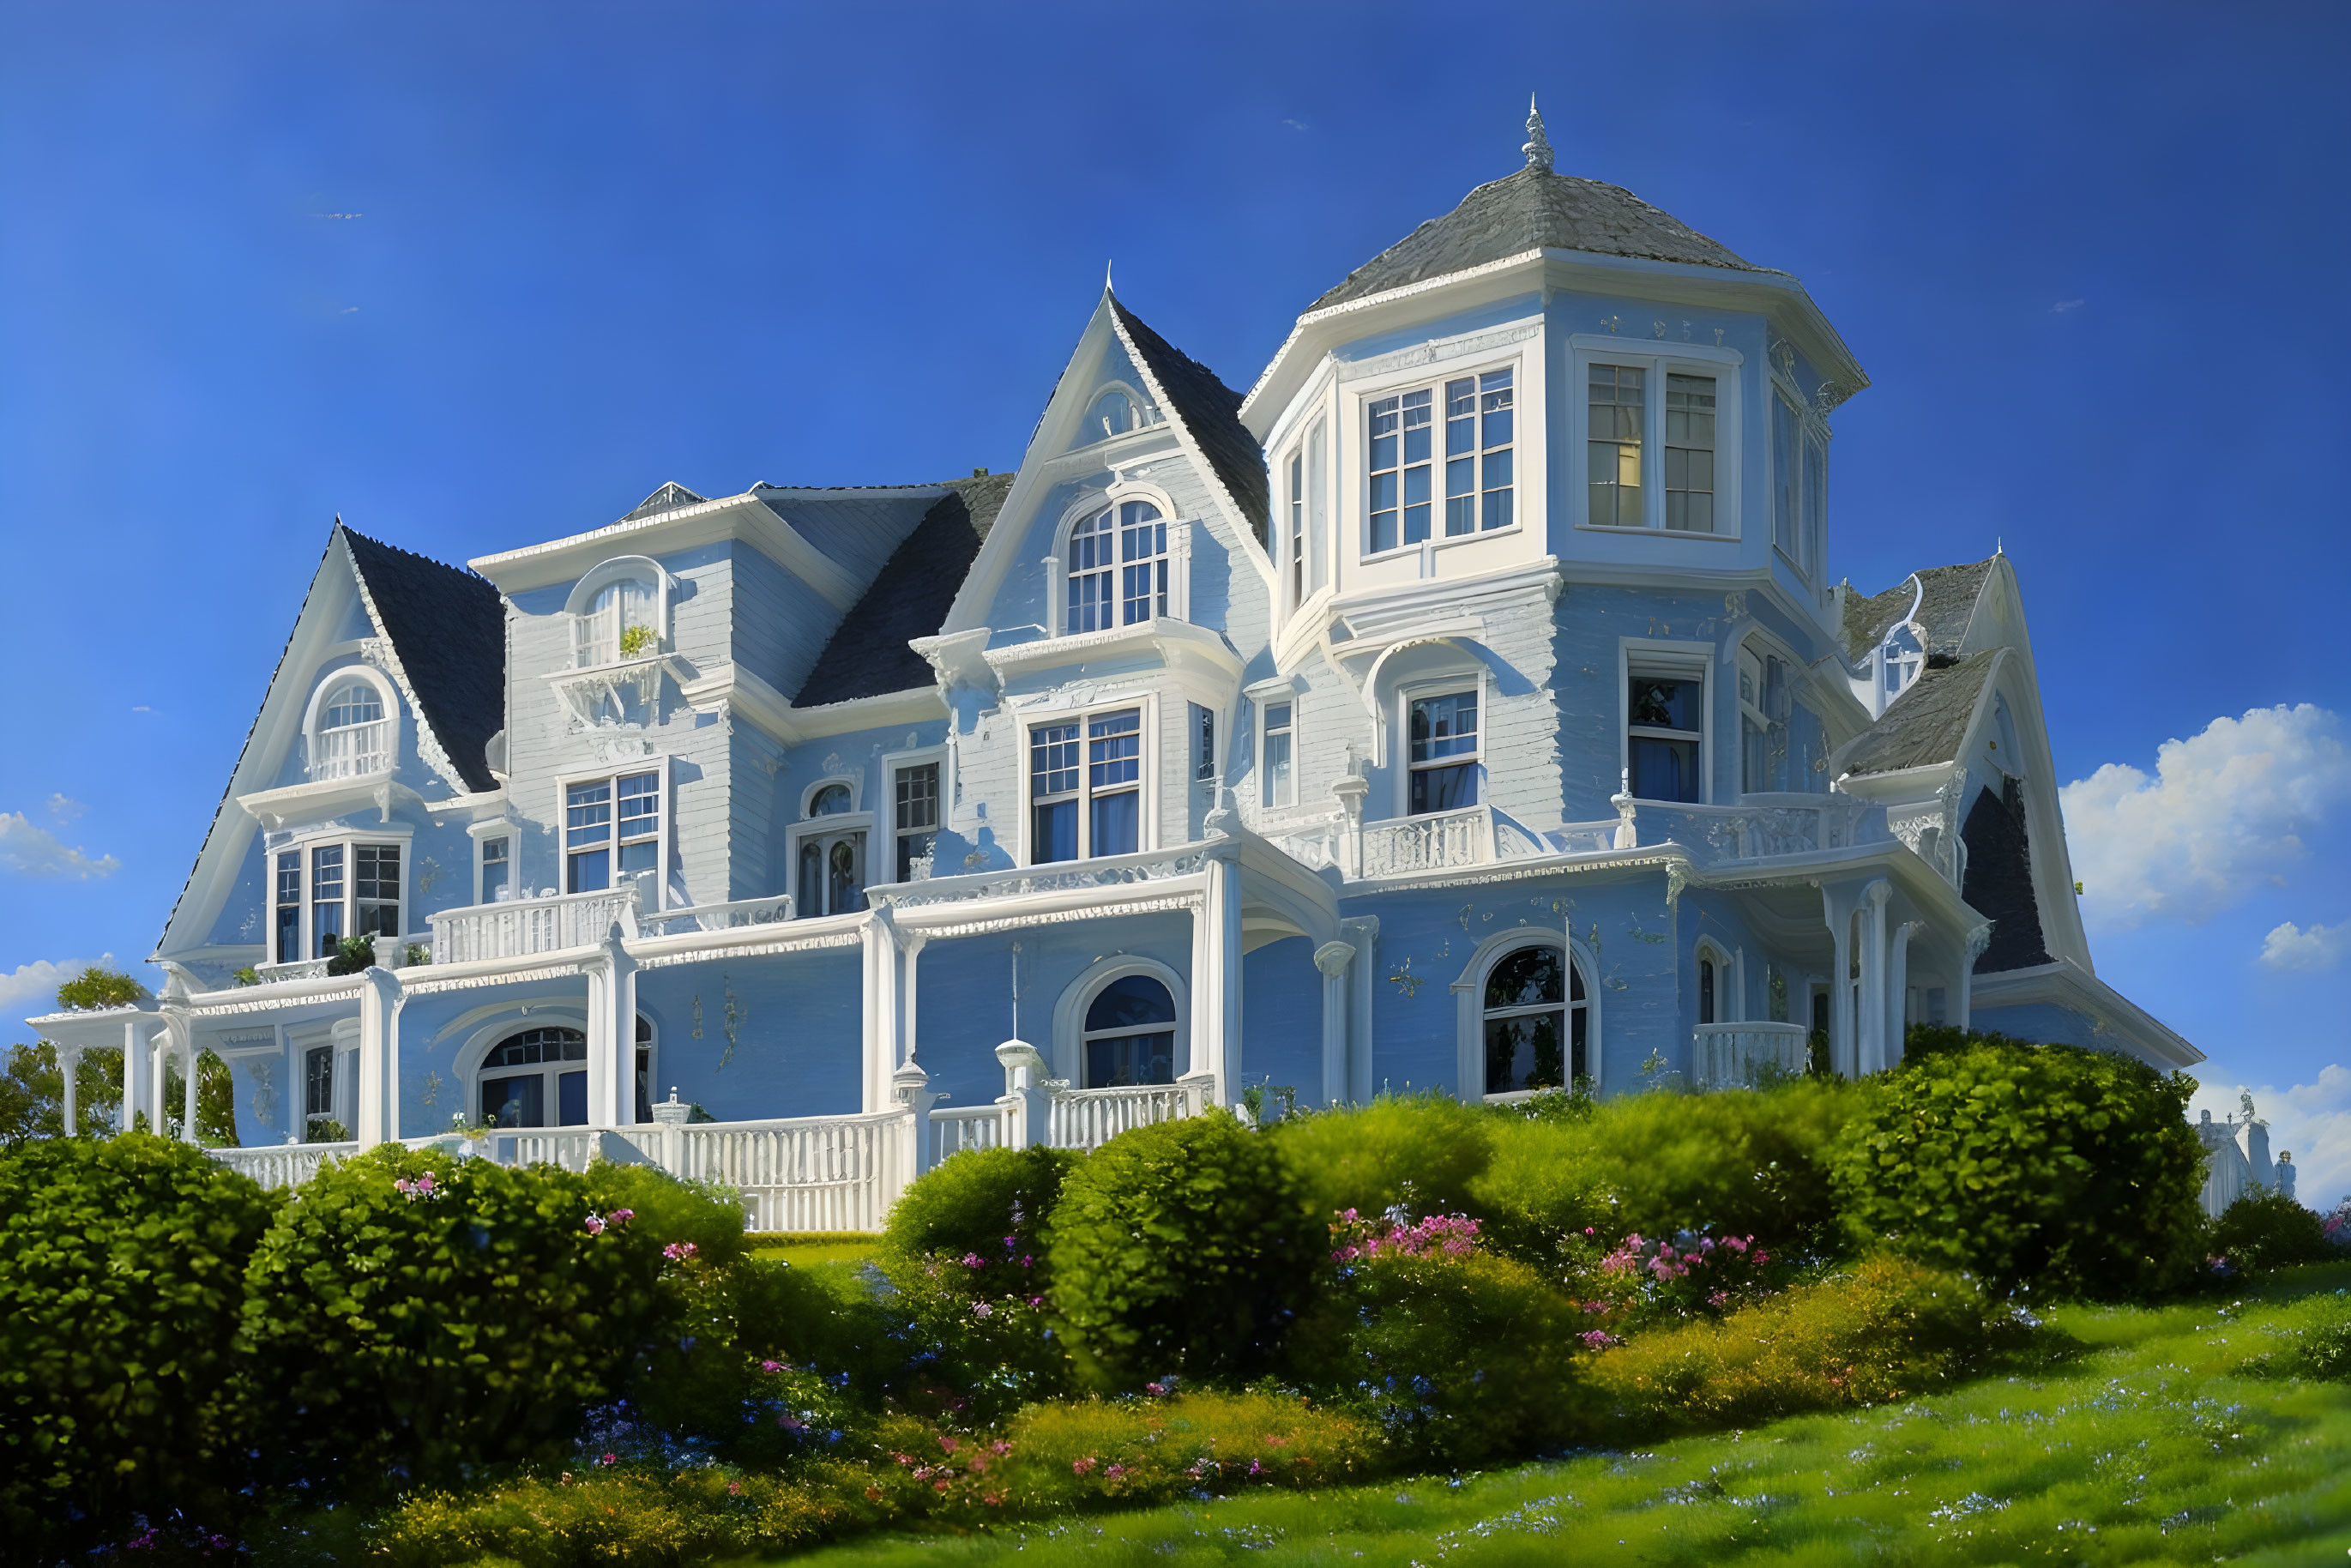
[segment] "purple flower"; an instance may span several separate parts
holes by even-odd
[[[602,1217],[591,1212],[586,1218],[584,1223],[586,1230],[592,1236],[601,1235],[606,1228],[606,1223]]]
[[[985,1320],[992,1316],[995,1310],[990,1303],[985,1301],[980,1301],[974,1303],[972,1310],[976,1318]]]
[[[976,1253],[967,1253],[962,1261],[967,1268],[973,1269],[978,1269],[984,1266],[984,1260]]]

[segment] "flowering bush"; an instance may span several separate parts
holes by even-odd
[[[1477,1249],[1480,1222],[1465,1215],[1431,1215],[1415,1222],[1400,1206],[1377,1221],[1364,1221],[1354,1208],[1343,1211],[1332,1227],[1333,1262],[1343,1263],[1382,1256],[1421,1257],[1435,1255],[1458,1258]]]
[[[2346,1197],[2338,1207],[2322,1218],[2322,1232],[2331,1246],[2340,1250],[2351,1250],[2351,1197]]]
[[[2335,1252],[2321,1217],[2292,1197],[2273,1189],[2259,1189],[2238,1197],[2211,1223],[2207,1245],[2210,1251],[2248,1272],[2262,1273],[2276,1268],[2328,1260]]]
[[[1669,1239],[1649,1239],[1634,1232],[1606,1249],[1594,1235],[1570,1249],[1569,1287],[1587,1322],[1579,1337],[1591,1348],[1607,1348],[1632,1333],[1656,1323],[1724,1315],[1773,1293],[1776,1257],[1750,1236],[1714,1237],[1708,1229],[1677,1231]]]
[[[893,1264],[889,1307],[904,1359],[893,1379],[894,1394],[922,1410],[969,1422],[997,1419],[1030,1402],[1065,1393],[1070,1384],[1069,1358],[1052,1324],[1047,1297],[1032,1286],[1019,1257],[1006,1261],[939,1254],[915,1264]],[[992,1281],[996,1293],[982,1293]]]
[[[1035,1147],[960,1151],[913,1182],[890,1214],[883,1238],[884,1255],[892,1273],[922,1269],[935,1256],[964,1261],[967,1269],[959,1278],[974,1295],[1027,1295],[1041,1293],[1048,1254],[1048,1228],[1067,1176],[1084,1156],[1080,1152]]]

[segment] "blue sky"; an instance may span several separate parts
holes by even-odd
[[[1876,381],[1838,414],[1830,507],[1834,565],[1865,591],[2003,543],[2021,571],[2062,777],[2101,972],[2208,1050],[2219,1104],[2247,1083],[2325,1186],[2351,1188],[2351,1069],[2341,990],[2351,961],[2351,787],[2335,602],[2345,568],[2351,323],[2338,292],[2351,238],[2351,10],[2339,5],[1259,5],[1223,8],[524,5],[62,5],[0,0],[0,570],[13,615],[0,788],[0,998],[21,1017],[56,964],[147,954],[184,875],[337,512],[362,531],[452,561],[598,524],[670,477],[713,495],[751,484],[921,481],[1013,464],[1113,256],[1122,297],[1174,341],[1245,387],[1311,298],[1410,227],[1515,165],[1526,94],[1541,93],[1562,169],[1621,183],[1749,257],[1801,276]]]

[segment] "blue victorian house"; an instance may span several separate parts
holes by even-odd
[[[1128,1125],[1249,1099],[1349,1102],[1410,1087],[1487,1101],[1564,1086],[1716,1088],[1811,1061],[1860,1075],[1898,1060],[1906,1021],[1969,1024],[2185,1066],[2199,1053],[2095,977],[2077,909],[2022,599],[2006,558],[1931,568],[1865,597],[1831,574],[1828,486],[1834,414],[1868,379],[1807,291],[1613,185],[1560,174],[1535,119],[1521,166],[1379,254],[1311,304],[1245,394],[1181,352],[1104,287],[1015,473],[852,489],[762,484],[716,498],[668,483],[619,518],[444,566],[337,526],[156,957],[171,982],[155,1004],[34,1020],[66,1050],[126,1045],[125,1109],[154,1113],[167,1061],[211,1050],[233,1066],[242,1147],[221,1155],[273,1180],[373,1143],[451,1137],[496,1159],[644,1159],[737,1184],[760,1228],[870,1228],[910,1174],[957,1148],[1016,1142],[1091,1146]]]

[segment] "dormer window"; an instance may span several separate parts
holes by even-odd
[[[390,766],[390,735],[381,695],[371,682],[354,677],[336,685],[327,695],[319,712],[310,771],[313,780],[349,778],[384,771]]]
[[[642,657],[659,651],[660,639],[656,617],[657,595],[653,584],[632,577],[607,584],[593,596],[589,611],[575,621],[575,667],[587,668]]]
[[[1166,523],[1159,508],[1150,501],[1134,500],[1112,505],[1073,525],[1068,547],[1067,614],[1063,631],[1074,634],[1139,623],[1168,613],[1169,567]]]

